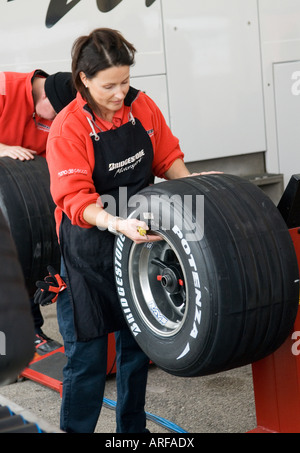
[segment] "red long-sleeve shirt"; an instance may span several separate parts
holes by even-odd
[[[102,196],[96,192],[92,177],[95,162],[93,144],[90,134],[92,130],[87,118],[92,117],[84,108],[86,103],[78,92],[77,98],[58,114],[52,125],[47,145],[47,152],[46,156],[49,168],[51,185],[50,187],[52,196],[57,207],[55,213],[57,228],[58,233],[63,210],[74,224],[86,228],[92,226],[83,219],[83,212],[87,206],[96,202]],[[96,117],[96,124],[103,131],[116,128],[128,122],[129,112],[135,117],[139,119],[147,132],[152,142],[154,155],[152,169],[154,176],[162,177],[176,159],[183,159],[183,154],[180,148],[178,139],[173,135],[158,107],[145,93],[141,91],[130,107],[123,105],[121,109],[115,113],[112,124],[106,121]]]
[[[13,146],[13,145],[20,146],[33,150],[45,157],[46,144],[50,128],[52,121],[46,120],[34,115],[34,104],[32,94],[32,79],[36,72],[35,70],[30,73],[4,72],[0,72],[0,143]]]

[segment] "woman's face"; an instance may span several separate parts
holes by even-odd
[[[102,116],[112,115],[122,107],[124,99],[129,89],[130,83],[130,66],[115,66],[104,70],[100,71],[91,79],[87,79],[84,73],[80,73],[80,76],[83,83],[89,90],[90,94],[97,104]]]

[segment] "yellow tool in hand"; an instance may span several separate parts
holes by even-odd
[[[137,230],[141,236],[145,236],[147,232],[146,231],[146,230],[139,226],[138,225]]]

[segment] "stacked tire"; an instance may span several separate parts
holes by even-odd
[[[59,270],[60,262],[60,255],[55,228],[54,213],[54,203],[50,194],[50,182],[47,164],[44,158],[37,156],[34,160],[26,161],[15,160],[7,157],[0,159],[0,208],[9,226],[17,251],[24,277],[26,287],[31,298],[36,289],[35,282],[42,279],[48,274],[46,266],[50,265]]]
[[[33,321],[31,313],[28,295],[25,286],[22,270],[19,263],[16,249],[7,224],[1,211],[0,212],[0,232],[1,236],[0,247],[1,266],[0,281],[0,286],[1,290],[0,295],[0,385],[4,385],[15,380],[32,358],[34,354],[34,346],[33,342],[34,334]]]
[[[146,188],[139,193],[126,214],[148,221],[150,227],[162,240],[138,245],[123,236],[116,239],[115,250],[116,283],[120,301],[128,325],[140,346],[153,362],[169,373],[185,377],[211,374],[252,363],[274,352],[285,340],[293,327],[298,308],[299,294],[299,273],[296,255],[288,229],[277,208],[264,192],[247,180],[235,176],[222,174],[211,174],[163,182]],[[171,224],[166,226],[166,211]]]
[[[55,229],[54,215],[54,204],[50,195],[48,167],[45,158],[37,157],[33,160],[24,162],[7,158],[0,158],[0,230],[1,234],[0,249],[1,266],[0,283],[1,292],[0,299],[0,385],[13,381],[30,361],[34,354],[34,328],[30,305],[30,298],[36,290],[35,282],[44,278],[47,274],[47,266],[50,264],[59,269],[60,256]]]

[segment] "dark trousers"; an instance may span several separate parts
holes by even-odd
[[[41,332],[41,328],[44,322],[43,317],[41,313],[40,307],[39,305],[34,303],[34,297],[30,298],[31,311],[33,318],[35,331],[36,333],[40,333]]]
[[[73,319],[73,313],[67,289],[58,296],[57,309],[59,327],[64,341],[65,353],[68,359],[64,370],[62,403],[61,410],[61,429],[67,432],[88,433],[94,432],[102,406],[106,378],[107,362],[107,335],[85,342],[76,341]],[[129,330],[126,328],[115,333],[117,359],[116,363],[117,371],[117,379],[116,433],[133,433],[146,432],[145,398],[149,360],[139,347]]]

